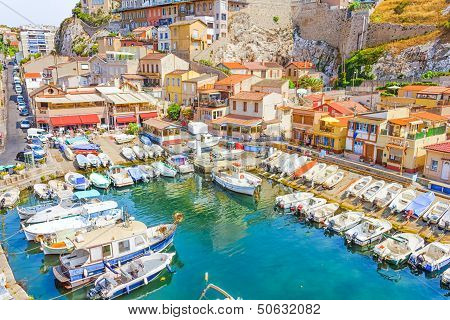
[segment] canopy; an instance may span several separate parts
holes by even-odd
[[[121,117],[117,117],[116,121],[118,124],[133,123],[137,123],[137,120],[135,116],[125,116]]]
[[[414,199],[405,209],[406,212],[412,210],[415,217],[421,217],[424,212],[431,204],[434,200],[436,195],[432,192],[427,192],[429,193],[423,194]]]
[[[89,125],[96,124],[100,123],[100,119],[99,119],[98,115],[94,114],[90,114],[86,115],[82,115],[81,114],[80,119],[83,124]]]
[[[327,116],[329,117],[324,117],[319,120],[326,122],[327,123],[339,123],[339,120],[336,119],[332,117]]]
[[[79,191],[74,193],[74,197],[77,199],[81,200],[82,199],[95,198],[100,196],[100,195],[99,191],[95,190],[89,190],[85,191]]]
[[[51,117],[50,120],[52,126],[60,127],[69,126],[80,125],[82,124],[81,120],[79,116],[63,116],[59,117]]]
[[[157,118],[158,115],[157,112],[153,112],[149,113],[144,113],[140,114],[140,118],[143,120],[145,120],[153,118]]]

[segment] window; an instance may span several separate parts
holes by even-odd
[[[246,112],[247,112],[247,102],[244,102],[243,105],[243,111]]]
[[[125,240],[118,243],[119,254],[125,253],[129,251],[130,249],[130,242],[129,240]]]
[[[430,170],[433,171],[437,171],[439,162],[437,160],[433,160],[432,159],[431,164]]]
[[[81,64],[81,70],[89,70],[89,65],[87,64]]]
[[[291,76],[291,69],[288,69],[288,76]]]
[[[233,109],[235,112],[236,108],[236,101],[233,101]]]
[[[103,258],[110,257],[112,256],[112,252],[111,245],[109,244],[107,245],[103,245],[102,250]]]
[[[259,105],[260,104],[256,103],[254,105],[254,112],[256,113],[260,112],[257,110],[259,109]]]
[[[135,246],[137,247],[142,245],[146,243],[145,242],[142,236],[138,236],[134,238]]]

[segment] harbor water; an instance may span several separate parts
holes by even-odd
[[[273,210],[275,197],[290,191],[281,186],[264,180],[258,200],[226,191],[199,174],[173,179],[162,179],[128,188],[104,192],[103,199],[116,201],[138,220],[150,225],[172,222],[174,212],[182,212],[185,218],[178,228],[171,251],[176,251],[173,267],[175,273],[164,272],[157,280],[121,299],[197,299],[206,285],[205,276],[207,271],[210,283],[218,285],[236,298],[249,299],[449,299],[448,291],[440,287],[439,277],[414,273],[407,267],[395,270],[374,260],[369,252],[362,252],[347,246],[341,236],[328,234],[316,226],[308,224],[291,215],[282,215]],[[56,286],[51,267],[58,263],[58,257],[44,257],[36,244],[27,243],[23,233],[16,233],[20,228],[17,213],[13,210],[1,217],[0,241],[6,239],[4,246],[8,253],[10,263],[17,280],[34,299],[85,299],[88,287],[69,293]],[[20,205],[31,205],[37,201],[31,196]]]

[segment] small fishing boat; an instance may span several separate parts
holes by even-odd
[[[129,161],[133,161],[136,160],[136,155],[131,148],[127,147],[123,147],[125,148],[122,148],[121,153],[124,157],[126,159]]]
[[[44,200],[52,199],[55,195],[53,191],[49,186],[48,184],[35,184],[33,187],[34,192],[37,197]]]
[[[175,155],[168,158],[168,164],[175,168],[180,174],[185,174],[194,172],[194,168],[193,164],[189,162],[189,160],[186,156],[182,155]]]
[[[416,197],[416,193],[414,190],[408,189],[399,193],[399,195],[395,198],[394,199],[389,206],[389,209],[394,213],[399,213],[403,211]]]
[[[100,167],[101,163],[100,159],[97,155],[93,154],[88,154],[86,157],[89,162],[90,166],[96,168]]]
[[[242,167],[238,164],[233,164],[229,170],[225,171],[221,171],[213,170],[212,175],[212,179],[221,186],[226,189],[239,193],[247,195],[253,196],[256,190],[261,186],[262,180],[258,177],[249,173],[244,171]]]
[[[268,165],[268,171],[278,174],[279,173],[282,171],[282,168],[285,162],[289,159],[290,155],[288,153],[282,152],[281,153],[281,154],[270,162]]]
[[[411,254],[423,248],[425,244],[424,239],[418,235],[410,233],[401,233],[396,235],[387,237],[387,239],[382,242],[374,247],[373,251],[374,255],[380,259],[392,264],[397,265],[407,262]]]
[[[99,154],[98,155],[98,159],[99,157],[102,166],[106,168],[107,167],[113,165],[112,161],[109,156],[105,153],[101,153]]]
[[[72,149],[74,153],[81,154],[79,153],[83,154],[98,153],[100,149],[100,146],[96,144],[75,144],[77,145],[72,145],[70,148]]]
[[[422,269],[429,272],[439,271],[445,267],[450,263],[450,245],[438,242],[434,242],[429,244],[420,250],[412,253],[408,261],[412,266]]]
[[[327,219],[332,217],[337,210],[339,209],[339,205],[335,203],[331,203],[323,205],[322,206],[314,210],[309,212],[307,216],[308,220],[311,220],[317,223],[324,223]]]
[[[164,152],[164,150],[161,146],[154,144],[151,146],[151,150],[152,149],[154,156],[152,157],[157,158],[158,158],[162,156]]]
[[[202,292],[199,298],[199,300],[234,300],[236,299],[223,289],[211,283],[209,283]],[[211,296],[208,295],[210,294]]]
[[[216,137],[211,135],[212,134],[202,134],[199,141],[201,150],[202,149],[206,149],[211,148],[217,145],[220,141],[220,137]],[[197,145],[197,141],[195,140],[190,140],[192,141],[188,141],[187,145],[191,150],[195,150]]]
[[[169,177],[175,177],[177,174],[177,170],[171,166],[165,163],[160,161],[155,161],[157,162],[153,162],[151,165],[153,168],[158,170],[162,176]]]
[[[14,207],[17,203],[19,200],[20,194],[20,190],[17,188],[13,188],[9,190],[0,195],[0,209],[4,209],[5,208],[9,209]]]
[[[296,208],[293,206],[299,202],[315,197],[313,193],[303,192],[295,192],[297,193],[286,194],[288,195],[280,196],[276,197],[275,203],[275,207],[276,206],[282,210],[287,211],[291,211],[289,210]]]
[[[335,165],[329,165],[331,166],[327,166],[326,169],[318,173],[313,179],[313,183],[316,185],[321,185],[329,178],[335,174],[336,174],[339,168]]]
[[[97,173],[94,172],[89,175],[89,179],[95,188],[106,189],[110,186],[111,182],[111,179],[103,174]]]
[[[90,163],[88,159],[85,155],[81,154],[77,154],[76,157],[76,161],[78,168],[83,169],[87,169],[90,165]]]
[[[69,145],[85,144],[89,144],[89,140],[86,136],[82,135],[83,136],[78,136],[71,138],[67,138],[65,141],[66,144]]]
[[[383,208],[389,205],[400,193],[403,189],[402,185],[398,183],[389,183],[376,194],[372,201],[375,206],[379,208]]]
[[[152,166],[148,165],[139,165],[138,168],[150,179],[154,178],[159,177],[160,173],[158,170],[153,168]]]
[[[63,150],[64,154],[67,160],[72,161],[74,160],[75,156],[73,152],[69,147],[65,146],[64,145]]]
[[[331,175],[322,185],[325,189],[331,189],[335,187],[338,183],[342,181],[345,176],[345,172],[342,170],[338,170],[335,174]]]
[[[308,182],[312,182],[314,178],[320,174],[322,172],[326,170],[327,164],[323,163],[319,163],[317,164],[303,175],[304,180]]]
[[[345,237],[348,243],[355,244],[359,246],[366,246],[376,242],[380,240],[384,234],[392,229],[391,223],[386,220],[382,219],[377,219],[373,218],[365,217],[360,224],[356,226],[345,232]]]
[[[47,237],[57,232],[73,230],[74,231],[96,227],[98,228],[114,224],[123,218],[123,214],[122,210],[118,208],[115,208],[104,211],[89,211],[84,214],[62,219],[39,223],[26,226],[22,226],[22,228],[28,241],[33,241],[42,239],[42,237]],[[102,205],[97,207],[98,210],[103,209]]]
[[[147,156],[147,158],[153,158],[155,157],[155,153],[154,148],[153,146],[145,145],[143,145],[143,149]]]
[[[309,159],[308,157],[304,156],[299,157],[297,153],[292,153],[284,163],[281,168],[281,176],[287,176],[289,177],[293,175],[296,170],[306,164]]]
[[[378,192],[384,187],[386,183],[382,180],[379,180],[374,182],[362,192],[358,195],[361,199],[366,201],[368,202],[372,202]]]
[[[318,164],[317,160],[313,160],[313,161],[308,162],[304,165],[296,170],[294,173],[294,178],[303,178],[303,177],[307,172],[313,168]]]
[[[443,272],[443,273],[441,277],[441,284],[445,287],[449,288],[450,286],[450,268]]]
[[[348,211],[329,218],[325,223],[327,228],[328,229],[338,233],[344,232],[360,224],[365,214],[361,212],[352,211]]]
[[[142,257],[127,263],[117,268],[118,269],[108,268],[107,272],[96,280],[93,288],[88,291],[88,298],[92,299],[99,299],[110,300],[129,293],[143,286],[156,279],[164,269],[170,270],[170,265],[175,254],[176,253],[156,253]]]
[[[56,180],[50,180],[48,183],[49,186],[59,199],[70,198],[72,197],[73,193],[73,187],[69,184],[64,181]]]
[[[72,240],[74,244],[74,249],[70,254],[60,256],[60,265],[53,268],[53,272],[57,281],[65,287],[69,289],[77,287],[93,281],[107,271],[142,257],[162,251],[172,243],[176,228],[176,224],[164,224],[152,227],[148,227],[141,222],[133,221],[127,221],[127,222],[106,228],[98,229],[85,233]]]
[[[439,227],[447,231],[450,231],[450,208],[441,218],[438,224]]]
[[[28,219],[37,213],[50,208],[58,204],[58,202],[54,201],[45,201],[47,202],[42,202],[37,205],[25,207],[18,207],[17,209],[19,217],[22,220],[26,220]]]
[[[313,212],[315,210],[321,207],[326,204],[326,200],[322,198],[313,197],[299,202],[294,205],[295,208],[297,212],[297,214],[303,214],[307,216]]]
[[[349,188],[345,191],[345,195],[346,197],[350,197],[351,196],[356,197],[360,194],[365,191],[365,189],[369,187],[369,186],[372,181],[372,177],[370,176],[364,176],[349,186]]]
[[[132,147],[133,154],[134,153],[136,155],[137,159],[142,160],[142,161],[146,159],[146,152],[145,154],[144,149],[137,145],[136,145]]]
[[[82,191],[74,193],[74,197],[71,199],[63,199],[58,202],[55,205],[35,213],[27,218],[25,224],[33,224],[57,220],[79,215],[86,211],[98,210],[98,208],[111,207],[117,206],[117,204],[108,202],[103,203],[97,198],[101,194],[96,190],[90,190],[86,191]]]
[[[132,177],[129,174],[125,167],[116,165],[109,168],[107,172],[108,177],[110,178],[112,182],[115,187],[122,187],[129,186],[134,184]]]
[[[135,139],[135,136],[133,135],[121,134],[119,134],[114,136],[114,140],[115,140],[117,144],[123,144],[131,142]]]
[[[148,182],[149,180],[149,179],[145,173],[136,166],[127,168],[129,174],[135,183],[142,182]]]
[[[442,201],[436,201],[431,207],[422,217],[424,221],[434,224],[437,224],[450,207],[450,203]]]
[[[84,233],[92,230],[90,229],[81,229],[76,231],[72,230],[67,230],[54,233],[45,237],[39,237],[40,247],[41,251],[46,255],[60,255],[70,253],[72,250],[73,252],[74,244],[71,239],[74,239]]]
[[[407,218],[413,217],[416,218],[420,218],[431,206],[435,199],[435,195],[433,192],[429,192],[420,195],[416,198],[412,200],[410,204],[405,208],[403,212]]]
[[[151,146],[152,144],[152,142],[150,138],[146,136],[141,134],[140,136],[139,134],[139,139],[144,145]]]
[[[65,181],[75,189],[78,190],[84,190],[88,189],[90,185],[90,181],[84,176],[78,173],[74,172],[70,172],[65,175]]]

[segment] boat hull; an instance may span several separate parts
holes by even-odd
[[[162,272],[162,270],[160,270],[155,273],[136,279],[127,285],[122,285],[111,293],[106,297],[102,298],[106,300],[111,300],[130,293],[135,290],[141,287],[146,285],[150,282],[157,278]]]
[[[213,180],[217,183],[224,188],[234,192],[246,195],[253,196],[257,187],[255,186],[251,186],[247,187],[237,186],[227,182],[219,177],[213,174]]]

